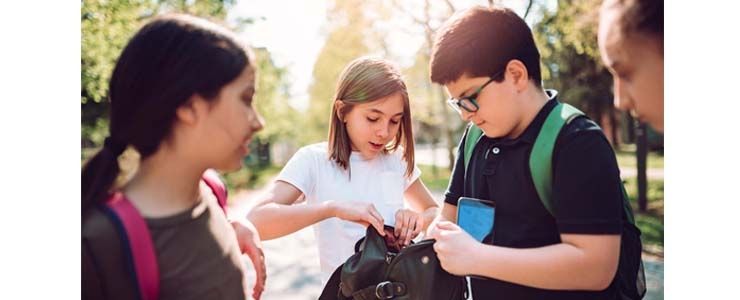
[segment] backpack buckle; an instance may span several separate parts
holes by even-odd
[[[377,299],[392,299],[398,296],[402,296],[406,294],[406,285],[401,282],[395,282],[385,281],[376,285],[375,291],[375,295]]]
[[[376,297],[379,299],[390,299],[394,298],[395,295],[394,295],[392,283],[389,281],[385,281],[376,285],[375,292]]]

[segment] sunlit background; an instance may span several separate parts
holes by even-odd
[[[561,100],[577,106],[600,124],[615,149],[624,180],[637,214],[637,223],[643,232],[644,254],[648,279],[648,299],[663,299],[663,137],[612,107],[612,79],[601,63],[596,44],[597,14],[601,0],[565,1],[551,0],[471,1],[411,0],[407,1],[315,0],[298,1],[276,0],[241,1],[169,1],[165,0],[107,1],[82,1],[81,9],[82,39],[81,133],[82,161],[99,148],[107,134],[107,84],[117,57],[128,39],[151,17],[166,12],[184,12],[219,21],[236,31],[240,37],[254,48],[258,56],[258,87],[256,106],[266,120],[266,127],[253,142],[251,155],[245,159],[246,169],[225,175],[231,194],[231,205],[241,212],[249,208],[249,199],[269,182],[299,147],[325,140],[327,135],[330,105],[339,73],[350,60],[363,55],[375,55],[394,61],[403,71],[411,99],[418,163],[423,172],[422,179],[440,202],[447,184],[456,147],[465,124],[443,103],[446,96],[440,86],[430,83],[428,71],[431,38],[441,23],[456,11],[475,5],[502,5],[512,9],[525,19],[532,29],[542,57],[544,87],[559,89]],[[310,228],[293,235],[265,243],[269,276],[265,299],[316,299],[321,289],[318,274],[318,254]],[[638,153],[647,161],[646,167],[637,169]],[[645,185],[638,191],[638,177]]]

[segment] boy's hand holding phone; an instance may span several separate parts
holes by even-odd
[[[476,265],[476,253],[481,253],[475,248],[483,246],[483,244],[475,240],[471,235],[467,233],[459,226],[449,221],[441,221],[436,223],[431,231],[431,235],[436,241],[433,247],[437,255],[443,269],[452,274],[460,276],[469,275]]]

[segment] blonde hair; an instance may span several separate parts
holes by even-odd
[[[361,57],[349,63],[341,73],[332,105],[330,124],[328,148],[329,158],[346,170],[350,170],[349,159],[351,152],[351,143],[347,132],[346,125],[340,118],[350,112],[355,105],[376,101],[399,92],[403,99],[403,115],[399,130],[391,144],[384,149],[382,153],[388,153],[396,150],[401,145],[404,151],[403,158],[407,163],[406,176],[410,176],[414,169],[414,144],[408,93],[399,70],[391,63],[382,59],[367,57]],[[336,101],[344,103],[338,112]]]

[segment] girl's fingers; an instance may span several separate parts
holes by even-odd
[[[399,237],[399,241],[405,245],[409,223],[408,222],[408,217],[409,217],[405,212],[400,215]]]
[[[414,231],[413,231],[411,239],[413,239],[417,237],[421,232],[423,227],[423,218],[420,217],[416,219]]]
[[[415,223],[416,223],[414,219],[416,215],[410,214],[409,214],[406,219],[406,225],[407,225],[405,234],[404,245],[409,245],[410,241],[413,237],[412,234],[415,229]]]
[[[400,236],[401,232],[402,223],[403,217],[403,212],[402,210],[398,210],[395,215],[394,234],[396,237]]]
[[[256,282],[254,287],[253,296],[255,299],[259,299],[262,292],[264,288],[266,281],[266,268],[264,260],[264,255],[261,249],[260,249],[255,245],[251,245],[246,248],[246,253],[252,262],[255,269],[256,277]]]

